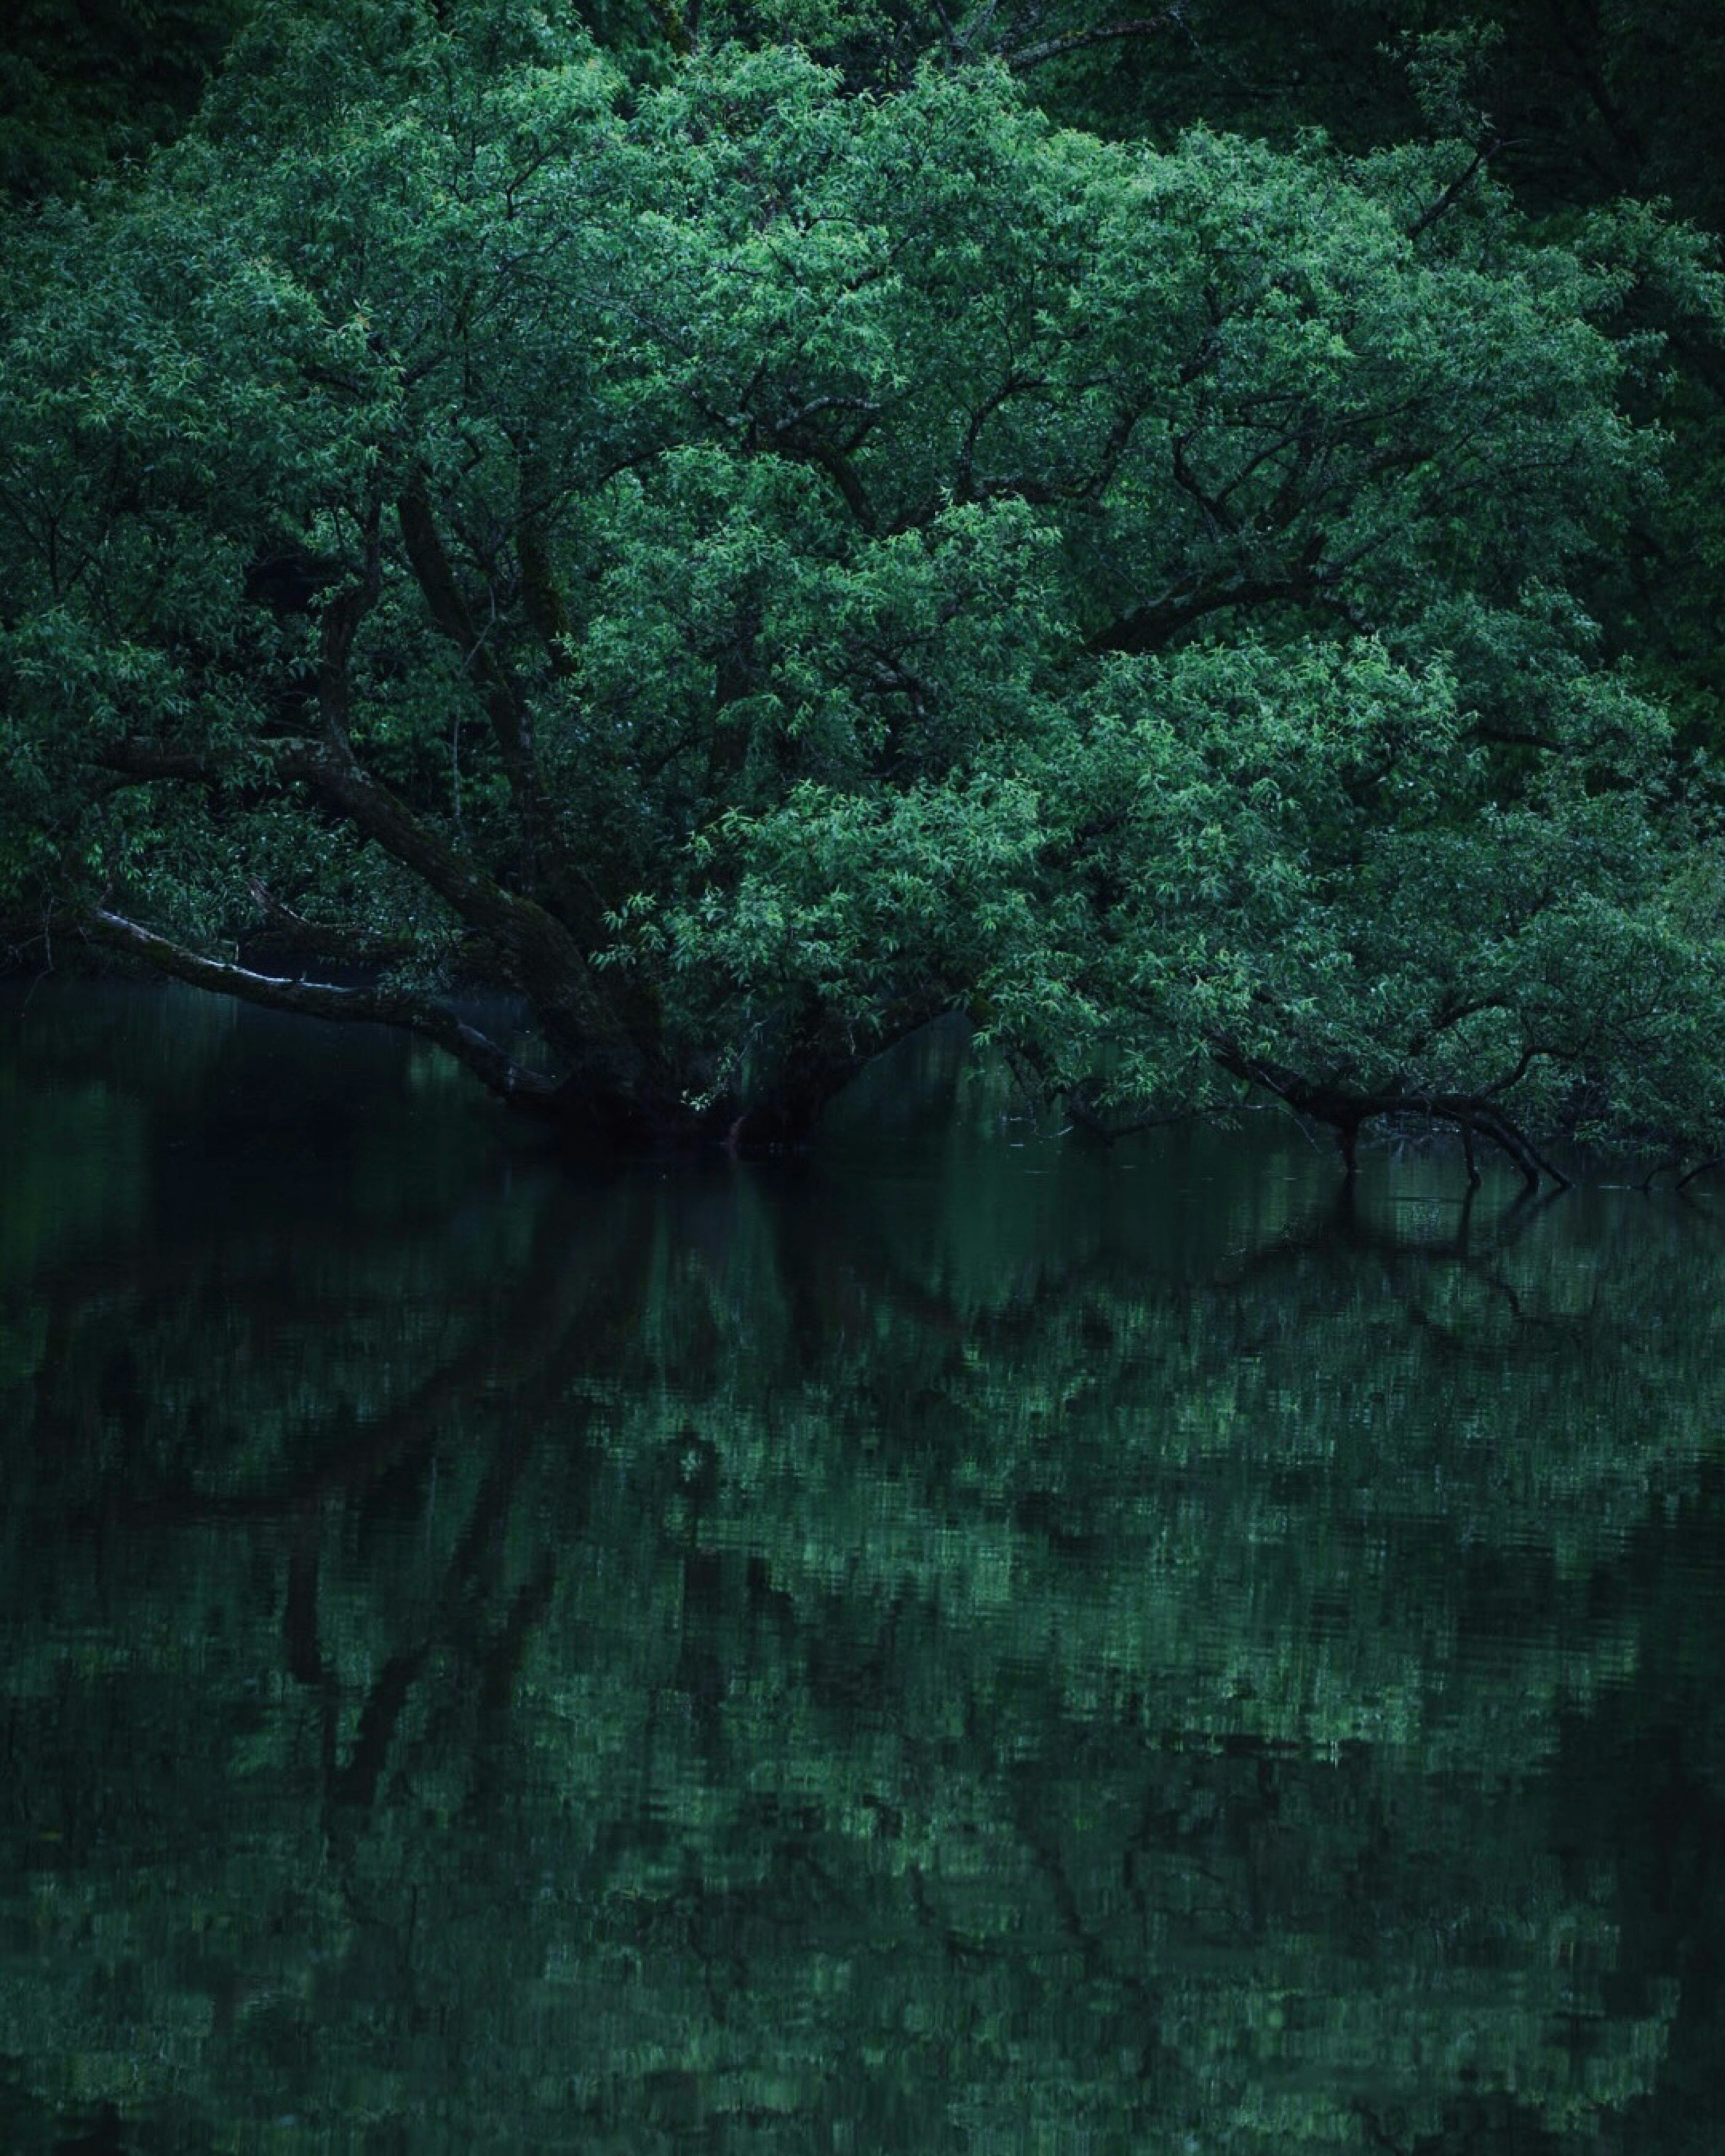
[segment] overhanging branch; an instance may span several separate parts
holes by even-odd
[[[1017,73],[1093,45],[1155,35],[1183,22],[1183,10],[1176,6],[1157,16],[1128,19],[1063,33],[1005,55],[1006,65]]]
[[[417,877],[498,952],[511,984],[531,1000],[558,1053],[576,1065],[599,1061],[622,1074],[640,1065],[640,1053],[596,982],[586,953],[568,927],[531,898],[507,891],[438,829],[361,767],[343,741],[290,741],[264,747],[266,767],[278,781],[299,781],[348,824]],[[126,778],[222,785],[230,775],[222,761],[142,737],[104,745],[96,761]]]
[[[347,988],[264,974],[234,963],[207,957],[122,916],[98,908],[81,916],[81,925],[90,936],[174,979],[270,1009],[335,1021],[382,1024],[430,1040],[456,1059],[493,1092],[520,1106],[548,1106],[559,1091],[557,1081],[517,1064],[489,1037],[430,999],[390,988]]]
[[[1550,1050],[1531,1049],[1510,1077],[1477,1092],[1420,1091],[1394,1083],[1371,1091],[1357,1091],[1340,1082],[1316,1080],[1262,1057],[1247,1055],[1223,1042],[1212,1050],[1214,1061],[1227,1073],[1281,1100],[1297,1114],[1336,1130],[1350,1175],[1353,1171],[1358,1135],[1365,1124],[1383,1119],[1419,1118],[1457,1128],[1468,1144],[1471,1173],[1471,1139],[1482,1137],[1512,1161],[1531,1189],[1544,1178],[1560,1188],[1569,1187],[1570,1179],[1544,1155],[1502,1106],[1502,1091],[1521,1078],[1535,1057]]]

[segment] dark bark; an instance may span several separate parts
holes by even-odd
[[[397,502],[398,518],[410,567],[434,626],[460,654],[462,666],[475,685],[497,750],[520,832],[522,878],[542,892],[551,909],[589,944],[598,937],[606,908],[603,896],[564,844],[542,787],[529,698],[490,636],[475,620],[444,547],[425,479],[417,475]],[[529,610],[556,667],[561,663],[562,613],[537,527],[528,517],[517,535],[517,551],[526,583]]]
[[[523,607],[544,650],[554,677],[568,679],[575,671],[567,645],[572,628],[562,596],[557,584],[546,540],[536,515],[524,510],[516,532],[516,557],[521,576]]]
[[[556,1051],[572,1062],[600,1061],[632,1075],[643,1058],[595,980],[584,949],[568,928],[530,896],[508,891],[428,820],[362,769],[338,732],[322,742],[290,739],[274,746],[272,761],[275,778],[304,785],[329,808],[411,872],[497,953],[505,985],[532,1002]],[[97,759],[105,768],[129,780],[192,783],[218,789],[228,777],[223,766],[202,752],[140,737],[105,745]]]
[[[427,1039],[445,1050],[499,1096],[518,1106],[552,1113],[558,1091],[556,1082],[515,1062],[487,1036],[431,999],[388,988],[349,988],[257,973],[239,965],[208,958],[117,914],[98,909],[82,916],[80,924],[89,936],[172,978],[274,1010],[337,1021],[380,1024]]]
[[[530,718],[521,701],[473,619],[445,551],[424,476],[417,475],[397,503],[398,517],[408,562],[434,626],[454,646],[480,689],[518,813],[527,824],[537,824],[542,815]]]
[[[776,1075],[757,1091],[726,1091],[707,1099],[678,1086],[669,1075],[588,1059],[557,1076],[526,1066],[434,998],[382,985],[342,988],[316,980],[266,974],[236,963],[209,957],[106,908],[94,908],[76,918],[84,936],[169,978],[285,1014],[340,1022],[381,1024],[431,1041],[452,1055],[505,1104],[555,1129],[562,1141],[578,1149],[609,1155],[671,1152],[721,1147],[737,1158],[798,1151],[806,1145],[822,1112],[876,1054],[940,1013],[946,1004],[937,996],[906,999],[865,1050],[815,1022],[780,1054]]]
[[[868,1059],[860,1058],[842,1063],[793,1070],[762,1096],[752,1101],[738,1100],[724,1104],[728,1116],[724,1134],[725,1148],[736,1158],[795,1152],[808,1144],[821,1112],[849,1084]]]
[[[675,1070],[658,1048],[656,1001],[651,991],[600,976],[571,927],[530,895],[506,889],[444,833],[361,767],[337,726],[321,742],[281,741],[271,752],[275,778],[305,786],[323,806],[409,870],[465,923],[485,984],[521,995],[557,1066],[553,1075],[525,1066],[434,996],[381,985],[342,986],[207,956],[101,904],[78,919],[86,937],[167,977],[287,1014],[394,1026],[442,1045],[505,1102],[552,1125],[569,1144],[609,1154],[723,1147],[737,1155],[793,1151],[806,1143],[822,1111],[876,1053],[951,1006],[951,998],[930,987],[905,995],[877,1018],[864,1048],[812,1006],[781,1033],[772,1074],[757,1090],[712,1089],[699,1073]],[[307,921],[260,888],[253,894],[280,947],[315,968],[381,969],[403,955],[382,934]],[[119,783],[193,783],[220,793],[229,778],[225,765],[198,752],[141,736],[104,747],[99,760]]]
[[[1487,168],[1493,158],[1507,150],[1519,146],[1493,136],[1477,149],[1471,162],[1408,228],[1408,238],[1415,239],[1445,216],[1471,188],[1480,174]]]
[[[1183,23],[1181,9],[1176,6],[1155,17],[1132,18],[1066,33],[1020,49],[1006,55],[1007,66],[1019,73],[1095,44],[1137,39],[1156,35]]]
[[[1247,1056],[1224,1045],[1213,1050],[1217,1064],[1234,1077],[1271,1093],[1302,1116],[1336,1131],[1348,1181],[1356,1174],[1358,1132],[1370,1122],[1414,1118],[1453,1127],[1462,1136],[1471,1183],[1478,1179],[1473,1143],[1482,1137],[1513,1162],[1531,1191],[1546,1179],[1560,1189],[1570,1182],[1516,1123],[1502,1105],[1502,1096],[1545,1050],[1530,1046],[1509,1076],[1478,1092],[1421,1091],[1394,1085],[1373,1091],[1358,1091],[1338,1081],[1316,1080],[1262,1058]]]
[[[1112,1122],[1094,1105],[1081,1086],[1065,1089],[1060,1096],[1074,1125],[1110,1147],[1124,1137],[1191,1121],[1201,1111],[1192,1109],[1146,1112]],[[1033,1088],[1024,1087],[1034,1098]],[[1019,1074],[1021,1086],[1024,1083],[1022,1075]]]
[[[1085,648],[1093,654],[1151,655],[1165,649],[1182,634],[1210,615],[1228,609],[1312,603],[1327,596],[1325,587],[1333,579],[1326,572],[1319,573],[1315,563],[1266,577],[1223,578],[1174,595],[1166,595],[1117,619],[1089,639]]]

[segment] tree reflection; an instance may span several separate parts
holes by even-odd
[[[1098,1158],[1039,1140],[1017,1153],[962,1104],[940,1150],[880,1150],[864,1169],[580,1180],[550,1162],[480,1163],[449,1207],[347,1197],[173,1237],[154,1211],[101,1258],[44,1256],[8,1307],[29,1369],[11,1394],[3,1690],[12,1776],[0,2051],[16,2062],[0,2112],[18,2146],[49,2145],[110,2104],[126,2147],[732,2148],[1230,2148],[1593,2149],[1606,2121],[1657,2118],[1673,2134],[1714,2090],[1718,1982],[1700,1946],[1719,1890],[1702,1844],[1725,1807],[1725,1747],[1712,1702],[1725,1375],[1708,1347],[1725,1262],[1703,1213],[1584,1193],[1542,1209],[1491,1183],[1470,1206],[1442,1163],[1386,1164],[1339,1216],[1328,1172],[1276,1147]]]

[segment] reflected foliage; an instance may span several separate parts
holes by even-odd
[[[49,1132],[65,1188],[54,1234],[8,1224],[0,1276],[11,1353],[2,1625],[10,1804],[4,1815],[0,2121],[18,2148],[398,2149],[1500,2149],[1697,2148],[1717,2104],[1719,1846],[1725,1746],[1714,1702],[1724,1374],[1708,1344],[1725,1260],[1706,1209],[1599,1190],[1533,1206],[1491,1179],[1468,1205],[1454,1160],[1373,1155],[1344,1210],[1327,1159],[1268,1124],[1098,1151],[1014,1116],[1013,1098],[926,1040],[832,1132],[819,1170],[585,1180],[502,1135],[462,1091],[428,1094],[387,1040],[363,1090],[255,1148],[189,1131],[173,1103],[244,1081],[265,1050],[284,1090],[316,1091],[317,1062],[291,1028],[167,1026],[107,1092],[65,1091],[64,1049],[100,998],[65,999],[7,1033],[14,1127]],[[388,1107],[411,1137],[380,1152]]]

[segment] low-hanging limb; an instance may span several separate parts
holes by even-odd
[[[553,1050],[567,1063],[626,1091],[663,1090],[650,1051],[634,1037],[596,979],[588,953],[568,927],[531,897],[506,890],[439,830],[361,766],[343,739],[337,736],[321,742],[286,740],[270,746],[275,776],[305,785],[330,809],[418,878],[501,956],[510,986],[526,996]],[[145,737],[105,744],[95,759],[108,771],[128,781],[171,781],[221,788],[231,776],[221,760]]]
[[[1057,1099],[1074,1126],[1109,1146],[1125,1137],[1204,1118],[1209,1111],[1205,1107],[1189,1105],[1170,1111],[1150,1111],[1112,1122],[1096,1106],[1082,1083],[1067,1083],[1058,1077],[1047,1060],[1028,1044],[1006,1044],[1004,1052],[1008,1069],[1033,1113]]]
[[[1638,1186],[1642,1194],[1651,1196],[1660,1177],[1667,1173],[1676,1174],[1681,1169],[1684,1156],[1679,1152],[1674,1152],[1656,1163],[1649,1170]]]
[[[715,1100],[711,1115],[720,1120],[726,1149],[732,1154],[792,1150],[803,1145],[821,1111],[871,1062],[892,1045],[957,1006],[952,991],[935,983],[922,983],[900,994],[875,1014],[866,1044],[858,1040],[850,1025],[824,1019],[816,1006],[806,1009],[793,1029],[784,1068],[776,1081],[749,1099],[726,1092]]]
[[[333,1020],[383,1024],[430,1040],[452,1055],[495,1094],[516,1106],[551,1113],[559,1094],[558,1081],[517,1063],[485,1034],[429,999],[394,988],[345,988],[259,973],[239,965],[207,957],[122,916],[98,907],[80,916],[85,934],[182,982],[275,1010]]]
[[[239,947],[254,970],[270,971],[273,968],[304,971],[307,966],[351,968],[377,974],[411,963],[422,953],[415,937],[404,932],[380,932],[349,922],[320,921],[298,913],[255,878],[248,888],[265,925],[241,937]],[[482,938],[469,937],[462,947],[467,953],[487,948]]]
[[[1518,1166],[1530,1189],[1537,1188],[1543,1177],[1561,1189],[1571,1187],[1571,1179],[1556,1167],[1495,1102],[1464,1100],[1459,1103],[1461,1113],[1447,1107],[1437,1110],[1445,1119],[1460,1123],[1465,1115],[1471,1118],[1481,1132],[1497,1146]]]
[[[1216,1064],[1228,1073],[1281,1099],[1296,1113],[1337,1130],[1348,1178],[1356,1173],[1358,1132],[1368,1122],[1386,1118],[1415,1116],[1451,1126],[1462,1134],[1471,1180],[1477,1174],[1471,1144],[1475,1137],[1486,1138],[1515,1164],[1530,1190],[1546,1179],[1559,1189],[1569,1188],[1571,1180],[1522,1132],[1495,1096],[1507,1081],[1481,1093],[1416,1092],[1394,1086],[1368,1092],[1355,1092],[1340,1085],[1312,1081],[1291,1070],[1221,1045],[1213,1051]]]
[[[502,981],[524,996],[562,1070],[556,1080],[525,1069],[436,1002],[395,989],[336,988],[275,976],[202,955],[103,906],[85,917],[87,932],[174,978],[286,1012],[390,1024],[439,1042],[506,1101],[555,1121],[572,1141],[634,1150],[720,1141],[738,1152],[800,1145],[819,1111],[884,1045],[952,1005],[953,997],[926,983],[895,998],[877,1017],[866,1047],[814,1014],[774,1083],[747,1098],[727,1085],[706,1100],[694,1096],[619,1013],[568,927],[530,897],[505,889],[429,822],[364,770],[341,740],[281,742],[272,747],[275,777],[300,783],[435,892],[496,957]],[[230,775],[223,763],[136,736],[103,748],[99,761],[130,783],[168,779],[221,788]]]
[[[1205,1112],[1202,1109],[1190,1106],[1167,1111],[1149,1111],[1111,1123],[1093,1105],[1081,1086],[1063,1090],[1061,1100],[1074,1124],[1108,1145],[1150,1130],[1163,1128],[1196,1120]]]

